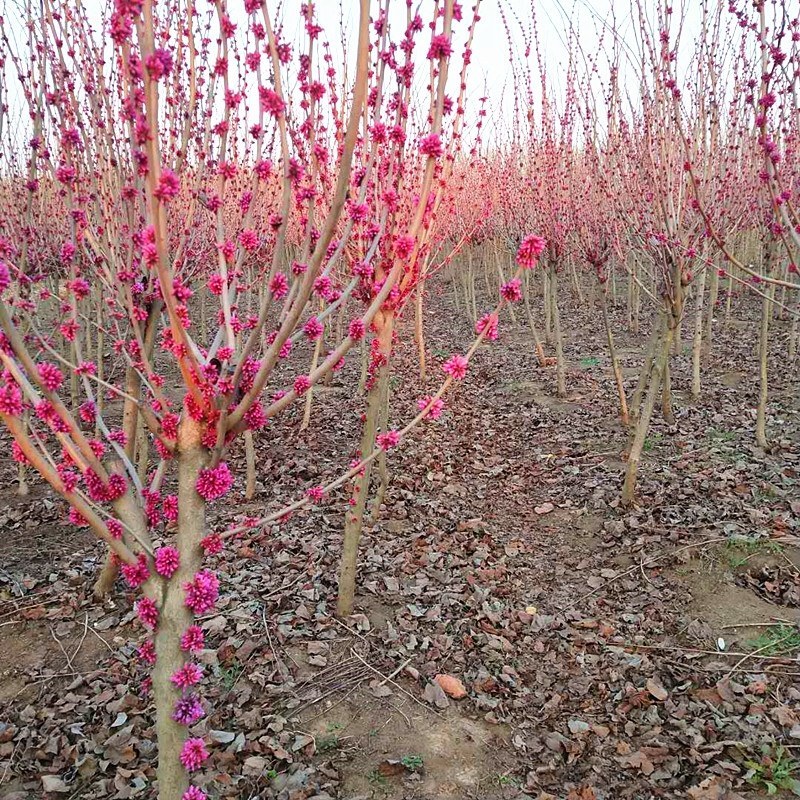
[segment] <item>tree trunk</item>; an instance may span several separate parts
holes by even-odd
[[[673,407],[671,388],[671,373],[669,355],[668,353],[661,377],[662,389],[662,416],[669,426],[673,426],[676,424]]]
[[[800,304],[798,304],[793,313],[788,346],[788,358],[789,366],[793,371],[794,363],[797,352],[797,347],[798,337],[800,333]]]
[[[766,449],[768,445],[766,433],[766,409],[768,398],[768,357],[769,343],[768,338],[770,317],[772,312],[772,305],[771,300],[774,293],[774,284],[769,284],[765,289],[762,304],[762,314],[759,345],[759,396],[756,421],[756,442],[758,447]]]
[[[368,342],[368,337],[365,336],[362,340],[360,345],[361,365],[361,371],[357,391],[358,395],[364,394],[368,373],[370,349]]]
[[[18,479],[17,494],[19,496],[27,496],[29,493],[29,487],[27,481],[27,470],[26,465],[22,462],[18,462],[17,475]],[[23,413],[23,429],[27,431],[29,418],[29,411],[26,409]]]
[[[313,400],[314,387],[312,384],[306,392],[303,417],[300,428],[301,431],[306,429],[310,423],[310,419]],[[316,339],[313,353],[309,370],[309,374],[313,373],[317,366],[322,348],[324,335],[324,331],[321,336]]]
[[[97,314],[97,347],[96,352],[97,374],[100,381],[105,379],[104,339],[103,320],[102,316],[103,306],[102,292],[99,285],[96,292]],[[100,432],[99,425],[103,415],[105,404],[105,389],[102,384],[98,384],[96,399],[97,399],[97,420],[95,430],[95,436],[99,437]]]
[[[706,354],[710,353],[712,348],[714,314],[718,297],[719,279],[719,274],[717,269],[712,269],[711,282],[709,294],[709,300],[706,318],[705,341],[705,350]]]
[[[416,287],[415,294],[415,339],[418,350],[420,381],[424,381],[426,377],[426,364],[425,345],[423,321],[423,310],[424,280],[420,280]]]
[[[672,341],[672,329],[664,320],[658,327],[663,333],[652,373],[643,407],[639,416],[629,454],[621,501],[624,506],[631,506],[634,500],[638,470],[643,448],[656,400],[666,368]]]
[[[346,617],[352,614],[354,606],[358,551],[370,482],[372,461],[356,479],[353,496],[354,503],[346,514],[343,546],[338,587],[337,612],[338,617]],[[362,457],[372,452],[375,446],[377,430],[382,400],[384,396],[384,383],[388,381],[388,360],[391,350],[393,319],[393,312],[378,312],[375,321],[379,344],[379,351],[387,357],[387,363],[380,367],[367,396],[367,409],[361,441],[360,449]]]
[[[245,499],[250,500],[254,497],[256,485],[255,450],[254,447],[253,430],[248,428],[244,433],[246,464],[246,476]]]
[[[726,306],[724,326],[727,330],[730,325],[733,282],[733,277],[729,274],[728,276]],[[731,265],[728,270],[733,269]]]
[[[576,298],[579,306],[584,306],[584,298],[577,272],[575,267],[574,260],[570,257],[569,261],[573,286]]]
[[[180,638],[193,620],[191,612],[184,602],[183,584],[191,581],[201,565],[202,549],[199,542],[205,535],[205,503],[195,488],[198,475],[207,462],[207,452],[200,442],[201,430],[198,424],[188,418],[182,422],[179,432],[177,464],[178,482],[178,525],[175,544],[181,554],[179,569],[164,585],[158,628],[155,635],[156,661],[152,676],[156,718],[158,749],[157,779],[159,800],[179,800],[190,785],[188,775],[179,759],[183,745],[188,735],[188,728],[174,721],[171,716],[176,702],[181,696],[181,692],[170,680],[171,675],[186,662],[186,654],[180,649]]]
[[[658,320],[654,326],[649,340],[644,362],[642,366],[636,388],[632,397],[630,408],[630,413],[634,418],[638,418],[642,398],[647,387],[653,367],[656,350],[662,331],[663,319],[660,315]]]
[[[699,276],[699,282],[697,285],[697,294],[695,310],[695,326],[692,351],[692,384],[691,395],[694,402],[699,399],[701,387],[701,357],[702,353],[704,309],[703,305],[704,301],[706,274],[707,270],[704,269]]]
[[[566,397],[565,372],[565,366],[563,350],[563,339],[558,304],[556,268],[552,267],[550,276],[552,304],[552,313],[556,347],[557,396],[561,398]]]
[[[551,295],[549,273],[547,270],[542,270],[542,292],[544,304],[545,320],[545,340],[548,345],[552,344],[553,340],[552,309]]]
[[[535,323],[529,297],[528,271],[524,276],[523,290],[523,294],[527,317],[535,343],[535,348],[538,361],[541,368],[546,367],[546,361],[542,341]]]
[[[613,373],[617,389],[620,406],[621,423],[627,427],[629,424],[629,417],[627,405],[627,401],[622,374],[620,369],[607,310],[607,301],[605,287],[601,285],[600,290],[600,300],[603,318],[606,331]]]
[[[386,452],[382,450],[377,459],[378,476],[379,482],[373,500],[369,518],[371,524],[377,521],[389,482],[388,461]],[[387,363],[386,379],[382,383],[382,396],[380,402],[380,410],[378,424],[378,431],[383,432],[388,431],[388,423],[390,400],[389,364]],[[391,359],[391,354],[386,358]]]

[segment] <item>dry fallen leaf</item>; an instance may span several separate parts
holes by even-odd
[[[45,792],[62,794],[70,792],[70,788],[59,776],[53,775],[42,775],[42,781],[43,789]]]
[[[467,692],[465,687],[461,680],[454,676],[449,674],[438,674],[434,677],[434,681],[442,688],[445,693],[454,699],[460,699],[466,696]]]
[[[650,677],[647,681],[646,687],[649,693],[658,701],[663,701],[667,699],[669,695],[668,691],[654,679]]]

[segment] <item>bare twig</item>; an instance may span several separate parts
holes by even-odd
[[[369,669],[377,675],[385,679],[385,681],[390,683],[423,708],[441,718],[441,714],[437,711],[421,701],[401,686],[386,676],[370,664],[355,651],[355,649],[351,648],[351,653],[357,658]]]

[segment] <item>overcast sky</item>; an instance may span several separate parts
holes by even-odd
[[[475,113],[478,97],[489,96],[489,113],[484,140],[504,141],[512,118],[514,91],[512,63],[519,76],[523,74],[524,36],[529,35],[535,21],[549,86],[555,99],[563,98],[564,78],[570,55],[584,64],[580,72],[588,71],[585,60],[597,59],[600,80],[607,76],[606,59],[600,51],[600,44],[608,53],[613,37],[612,26],[627,52],[636,50],[637,13],[629,0],[482,0],[469,77],[468,119]],[[345,38],[354,41],[357,32],[358,0],[316,0],[317,16],[334,53],[340,52],[340,21],[343,25]],[[299,9],[301,0],[282,0],[285,35],[291,40],[301,28]],[[699,16],[700,0],[676,0],[674,17],[686,17],[689,35]],[[14,11],[30,0],[0,0],[7,24],[13,32],[19,32],[20,13]],[[462,0],[465,20],[457,26],[456,49],[458,56],[471,16],[472,0]],[[82,0],[91,17],[99,21],[102,11],[112,8],[112,0]],[[243,0],[228,0],[229,13],[243,30],[246,26]],[[396,40],[402,30],[406,3],[402,0],[392,0],[391,6],[398,19]],[[539,101],[539,79],[536,58],[529,58],[535,102]],[[423,19],[429,20],[433,5],[432,0],[415,0]],[[646,15],[654,16],[656,0],[642,0]],[[427,30],[417,48],[418,57],[424,59]],[[450,82],[451,93],[456,94],[458,59]],[[6,93],[14,106],[13,85]],[[269,0],[269,9],[278,8],[276,0]],[[209,6],[201,0],[197,9],[204,10]],[[374,11],[379,7],[377,0],[370,0]],[[420,70],[420,80],[424,80],[426,70]],[[709,0],[714,6],[720,0]]]

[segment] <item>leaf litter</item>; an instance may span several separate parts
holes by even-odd
[[[617,424],[605,354],[586,311],[570,310],[567,346],[569,399],[554,398],[554,372],[536,367],[529,336],[506,330],[497,345],[479,352],[469,377],[449,400],[450,410],[391,457],[389,490],[361,539],[358,613],[344,622],[334,619],[336,570],[347,493],[341,491],[317,512],[300,512],[283,524],[238,537],[219,559],[223,596],[217,614],[204,620],[209,713],[192,731],[212,743],[212,757],[200,783],[220,797],[328,798],[387,797],[519,797],[591,800],[652,797],[727,800],[751,796],[745,763],[768,744],[800,745],[798,653],[748,657],[743,638],[724,632],[730,648],[718,651],[719,625],[700,616],[682,570],[698,560],[726,584],[738,584],[771,602],[775,614],[794,626],[796,573],[781,553],[745,574],[724,564],[725,541],[779,541],[791,564],[797,532],[798,414],[790,377],[776,374],[772,415],[783,420],[775,450],[766,455],[751,448],[753,385],[725,380],[744,358],[743,336],[719,332],[703,402],[677,406],[677,428],[655,420],[652,432],[663,440],[642,464],[639,505],[628,511],[618,506],[626,436]],[[0,695],[0,783],[4,797],[134,798],[148,796],[154,777],[154,720],[134,654],[138,638],[130,597],[121,589],[102,606],[91,600],[90,585],[103,553],[62,524],[63,510],[36,485],[24,506],[10,502],[6,511],[0,613],[2,688]],[[362,402],[338,390],[337,380],[315,398],[313,426],[300,432],[297,411],[257,442],[260,486],[255,500],[239,507],[240,516],[271,511],[348,462]],[[426,388],[415,376],[413,347],[401,344],[395,359],[405,379],[393,386],[390,419],[404,419]],[[445,352],[458,349],[459,326],[432,318],[427,337]],[[620,336],[623,367],[637,366],[643,338]],[[674,357],[673,383],[688,383],[689,359]],[[37,529],[44,532],[23,558],[12,555]]]

